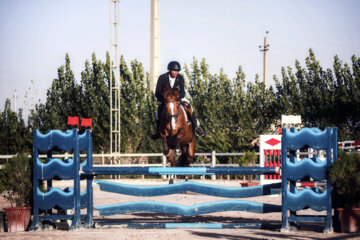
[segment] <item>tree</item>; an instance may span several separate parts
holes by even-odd
[[[229,78],[221,68],[218,74],[210,74],[208,65],[203,58],[199,63],[195,58],[189,66],[185,65],[185,84],[188,91],[186,97],[189,98],[207,135],[197,139],[197,152],[208,152],[214,150],[218,152],[237,152],[245,150],[251,150],[250,142],[261,134],[275,133],[280,124],[281,114],[290,114],[301,115],[304,126],[309,127],[317,127],[338,126],[340,140],[353,139],[359,139],[360,133],[360,59],[352,56],[352,65],[345,64],[335,55],[333,70],[322,68],[311,48],[304,67],[296,60],[294,69],[290,67],[282,67],[281,80],[274,75],[275,87],[270,86],[267,90],[256,74],[254,82],[248,81],[240,65],[234,79]],[[93,53],[91,61],[86,61],[80,84],[76,83],[70,64],[69,56],[65,55],[65,64],[58,69],[58,77],[54,79],[51,88],[47,91],[47,102],[37,104],[31,112],[29,119],[29,126],[45,131],[51,129],[67,130],[67,116],[76,116],[93,119],[93,130],[94,152],[109,151],[110,125],[110,101],[109,97],[110,79],[110,60],[108,52],[104,64]],[[161,152],[161,145],[151,140],[150,135],[154,130],[155,124],[154,113],[156,109],[156,103],[154,95],[148,88],[149,82],[149,75],[145,72],[141,63],[136,60],[131,61],[128,66],[122,56],[120,60],[121,112],[121,152]]]
[[[232,109],[230,110],[231,116],[230,115],[229,130],[230,128],[229,136],[231,140],[230,145],[234,147],[238,151],[242,151],[242,150],[250,147],[251,142],[255,136],[255,133],[252,131],[254,123],[251,113],[250,109],[247,107],[246,90],[245,80],[246,76],[242,69],[240,65],[237,72],[236,71],[236,76],[233,80],[232,85],[233,90],[232,99]]]
[[[121,143],[121,149],[125,152],[131,152],[160,150],[158,145],[150,139],[151,132],[154,130],[154,125],[155,99],[153,93],[147,88],[148,82],[148,75],[146,80],[142,64],[135,60],[130,62],[130,70],[125,62],[123,57],[121,57],[120,71],[121,89]]]
[[[85,70],[81,74],[81,80],[80,85],[81,93],[81,111],[79,116],[83,118],[92,118],[93,122],[93,148],[95,152],[108,151],[110,142],[110,119],[109,82],[108,71],[107,71],[109,64],[109,56],[107,53],[107,60],[105,65],[100,61],[96,59],[95,52],[92,55],[92,64],[90,65],[89,61],[85,61]]]
[[[352,69],[347,63],[343,64],[341,60],[336,55],[334,58],[333,70],[330,69],[324,70],[315,56],[314,52],[310,48],[309,55],[305,61],[305,68],[301,67],[299,61],[295,61],[296,73],[294,74],[289,66],[286,71],[282,67],[282,83],[278,80],[276,76],[274,78],[277,90],[275,94],[276,99],[275,107],[281,110],[276,112],[276,115],[285,114],[294,114],[301,115],[302,119],[303,125],[307,127],[318,127],[323,128],[327,126],[339,127],[339,140],[358,139],[360,130],[360,92],[359,88],[360,76],[360,60],[354,56],[352,58]]]
[[[192,105],[198,116],[199,121],[203,124],[206,134],[206,136],[198,139],[197,151],[209,151],[214,150],[220,152],[222,152],[229,148],[229,143],[227,140],[227,131],[223,126],[222,122],[224,117],[223,114],[224,98],[219,99],[219,93],[220,89],[219,86],[227,81],[227,76],[220,72],[220,76],[210,74],[205,59],[202,59],[200,66],[196,59],[193,59],[193,63],[191,65],[192,71],[185,65],[185,71],[188,88],[189,97],[191,100]],[[222,83],[218,81],[222,79]]]
[[[247,107],[245,87],[245,76],[240,66],[235,79],[230,80],[221,68],[219,74],[210,75],[208,67],[204,58],[200,63],[194,58],[190,67],[185,66],[185,71],[188,89],[188,94],[193,106],[199,117],[199,119],[205,128],[206,136],[198,139],[198,151],[208,152],[214,150],[220,152],[236,152],[245,147],[249,147],[255,133],[249,134],[248,128],[253,124],[251,113]]]
[[[341,60],[335,55],[333,69],[334,67],[335,82],[334,86],[335,90],[334,99],[334,109],[337,114],[334,122],[336,126],[339,126],[339,133],[340,139],[360,139],[360,68],[360,58],[357,58],[353,55],[351,59],[352,63],[351,69],[347,63],[343,64]]]
[[[25,125],[22,115],[22,109],[19,109],[18,114],[17,114],[11,110],[11,103],[9,99],[6,99],[4,109],[1,113],[0,120],[0,143],[1,141],[0,150],[0,154],[15,154],[22,151],[31,152],[32,146],[32,136],[30,130]]]
[[[48,89],[46,103],[44,104],[41,103],[35,106],[36,111],[31,111],[31,115],[29,119],[29,124],[34,128],[38,128],[43,131],[46,131],[50,129],[59,129],[63,131],[67,129],[67,116],[79,116],[82,110],[81,101],[80,86],[76,83],[73,72],[70,67],[70,59],[67,53],[65,59],[65,65],[60,66],[58,69],[58,78],[53,80],[51,87]]]

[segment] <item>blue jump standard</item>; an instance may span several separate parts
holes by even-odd
[[[169,167],[165,168],[161,167],[90,167],[84,166],[83,169],[84,174],[105,175],[220,175],[218,174],[227,175],[248,175],[271,174],[275,174],[277,171],[277,169],[273,167],[272,168],[264,167],[253,167],[249,168],[243,167],[180,167]]]

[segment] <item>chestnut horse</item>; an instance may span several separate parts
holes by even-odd
[[[181,103],[179,97],[179,90],[177,89],[174,90],[167,86],[164,90],[165,107],[161,114],[160,119],[160,135],[162,139],[163,143],[163,148],[164,154],[167,158],[169,163],[170,161],[171,167],[181,166],[188,167],[193,160],[195,153],[196,144],[196,140],[194,132],[193,127],[184,107]],[[180,148],[181,154],[179,159],[178,164],[176,163],[175,154],[176,148]]]

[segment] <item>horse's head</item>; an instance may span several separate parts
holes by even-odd
[[[179,101],[179,89],[176,89],[174,90],[168,86],[167,85],[164,89],[163,93],[164,95],[165,102],[174,101]]]
[[[177,125],[178,119],[180,112],[179,90],[177,89],[174,90],[167,86],[166,86],[164,90],[165,106],[164,113],[167,121],[171,123],[170,125],[170,129],[175,131],[178,127]]]

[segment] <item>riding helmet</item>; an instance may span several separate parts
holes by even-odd
[[[179,71],[181,70],[181,64],[180,66],[179,62],[175,61],[171,61],[171,63],[170,61],[167,68],[170,72],[170,70]]]

